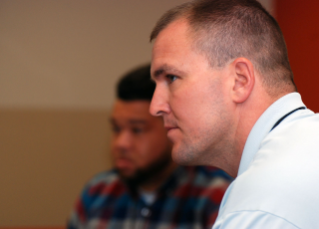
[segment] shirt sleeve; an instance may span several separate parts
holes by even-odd
[[[71,215],[67,223],[67,229],[80,229],[85,228],[84,225],[79,218],[76,212],[74,210]]]
[[[213,229],[230,229],[234,228],[239,229],[256,229],[260,228],[283,229],[297,229],[300,228],[285,219],[269,213],[260,211],[239,211],[241,212],[236,212],[228,214],[222,219],[218,219],[212,228]]]
[[[87,209],[89,208],[92,203],[92,198],[89,194],[89,190],[88,192],[89,187],[85,187],[77,201],[71,214],[69,219],[68,220],[67,225],[67,229],[82,229],[86,228],[86,223],[88,215]]]
[[[81,209],[83,204],[81,203],[81,199],[79,199],[68,220],[67,225],[67,229],[84,229],[85,227],[83,217],[83,210]]]

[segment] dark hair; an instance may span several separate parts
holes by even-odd
[[[141,66],[125,74],[119,81],[117,85],[116,92],[117,98],[127,101],[136,100],[151,100],[155,89],[155,83],[151,80],[150,73],[150,64],[146,64],[148,65]]]
[[[222,67],[231,60],[240,57],[244,57],[250,60],[254,65],[256,69],[262,76],[262,82],[269,94],[274,96],[284,90],[294,91],[296,88],[293,79],[293,74],[290,67],[286,46],[282,33],[278,24],[274,18],[264,9],[260,3],[255,0],[195,0],[176,7],[165,13],[155,26],[151,34],[151,40],[156,39],[159,33],[171,23],[181,18],[186,19],[190,26],[190,36],[196,49],[203,53],[208,59],[212,67]]]

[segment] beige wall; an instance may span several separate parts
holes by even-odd
[[[151,28],[163,12],[175,5],[186,0],[93,0],[88,1],[70,0],[0,0],[0,157],[0,227],[9,226],[60,226],[64,224],[76,198],[85,182],[94,174],[111,166],[108,154],[110,134],[108,124],[108,117],[114,97],[114,85],[120,75],[136,65],[149,61],[151,48],[148,38]],[[265,1],[267,6],[272,1]]]
[[[108,114],[107,110],[45,109],[0,109],[0,116],[0,150],[1,154],[0,167],[0,179],[1,185],[0,194],[0,226],[54,226],[63,225],[76,197],[84,183],[88,179],[96,172],[111,166],[107,156],[109,135],[107,118]]]

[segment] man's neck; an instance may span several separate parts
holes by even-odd
[[[236,177],[237,175],[243,151],[248,137],[253,127],[262,114],[277,100],[288,93],[283,94],[276,97],[270,97],[265,90],[262,93],[259,89],[259,96],[251,96],[252,99],[243,104],[238,104],[238,109],[240,109],[238,118],[237,123],[238,123],[236,133],[236,144],[235,142],[236,148],[236,155],[234,163],[232,169],[229,173],[231,176]]]
[[[140,189],[144,191],[145,192],[153,192],[157,190],[171,175],[177,167],[177,164],[173,162],[172,162],[161,172],[159,173],[151,179],[146,182],[145,182],[138,187]]]

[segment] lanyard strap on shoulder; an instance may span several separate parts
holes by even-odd
[[[298,108],[297,108],[291,111],[278,120],[274,125],[271,130],[271,131],[276,127],[287,117],[293,113],[298,110],[306,109],[307,108],[303,106]]]

